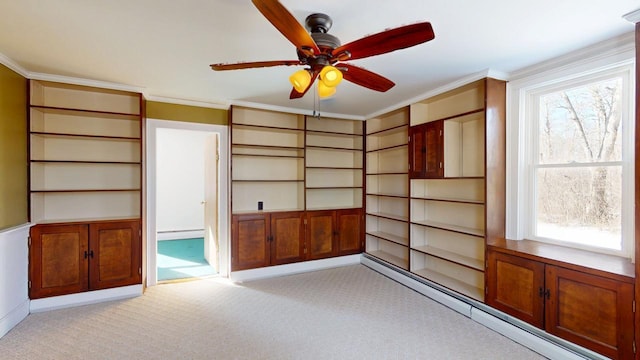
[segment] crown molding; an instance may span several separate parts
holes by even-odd
[[[0,54],[0,64],[1,64],[7,67],[17,73],[26,78],[29,78],[29,72],[27,71],[8,57],[1,53]]]
[[[200,100],[196,100],[177,98],[162,96],[151,95],[143,93],[145,100],[173,104],[190,106],[223,110],[227,110],[231,107],[229,103],[217,103]]]
[[[432,97],[460,87],[481,79],[488,77],[496,78],[502,80],[506,80],[506,74],[501,72],[495,71],[491,69],[486,69],[458,79],[452,82],[448,82],[447,84],[430,90],[412,98],[365,116],[366,120],[380,116],[409,105],[423,101]]]
[[[640,21],[640,9],[638,9],[623,15],[623,17],[624,19],[630,22],[635,23],[639,23]]]
[[[517,82],[523,79],[540,76],[551,71],[558,73],[566,70],[575,69],[583,65],[603,60],[611,61],[609,60],[617,57],[621,61],[635,56],[635,32],[632,31],[607,40],[600,42],[534,65],[524,68],[508,74],[510,82]]]
[[[283,106],[267,105],[260,103],[251,102],[243,101],[234,101],[231,105],[247,107],[258,109],[282,112],[298,114],[312,116],[316,116],[313,109],[305,109],[286,107]],[[358,120],[363,121],[367,119],[367,117],[363,116],[341,114],[335,113],[331,113],[319,111],[321,117],[334,118],[344,119],[351,120]]]
[[[76,85],[95,87],[116,90],[142,93],[144,89],[143,87],[96,80],[80,78],[68,76],[48,74],[44,73],[30,72],[28,78],[36,80],[58,82]]]

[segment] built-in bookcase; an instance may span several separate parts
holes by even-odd
[[[505,89],[504,82],[492,79],[484,79],[411,105],[411,148],[414,152],[412,165],[428,169],[435,165],[444,171],[411,171],[414,176],[410,181],[410,271],[414,273],[479,301],[484,301],[485,287],[485,250],[487,237],[504,237],[504,125]],[[428,134],[426,124],[440,122],[437,134]],[[425,165],[418,162],[423,160],[431,162]]]
[[[140,218],[141,214],[141,94],[137,93],[43,81],[31,80],[29,116],[30,216],[31,222],[38,223],[108,219]]]
[[[366,121],[366,252],[405,270],[409,270],[409,230],[408,223],[409,219],[408,186],[408,132],[409,124],[408,109],[404,108]]]
[[[306,183],[306,210],[312,210],[354,208],[362,208],[363,180],[363,122],[350,120],[306,116],[306,155],[305,159]]]
[[[264,211],[277,211],[304,210],[304,169],[305,149],[304,116],[295,114],[238,107],[232,107],[231,137],[232,161],[232,212],[237,213],[258,211],[258,202],[261,202]]]

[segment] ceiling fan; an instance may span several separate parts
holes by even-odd
[[[296,46],[298,60],[284,60],[249,62],[226,64],[221,63],[210,65],[212,69],[218,71],[277,66],[303,65],[307,68],[295,72],[290,78],[293,88],[290,94],[290,99],[302,98],[318,77],[318,94],[322,97],[331,96],[336,90],[335,86],[343,79],[375,91],[384,92],[392,88],[396,84],[385,77],[343,61],[360,59],[414,46],[434,39],[435,36],[430,22],[423,22],[391,29],[342,45],[337,37],[327,33],[332,25],[332,20],[328,15],[317,13],[309,15],[305,20],[306,30],[278,0],[252,0],[253,3],[264,16],[292,43]]]

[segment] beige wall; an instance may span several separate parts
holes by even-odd
[[[146,101],[146,117],[151,119],[168,120],[217,125],[228,125],[228,111],[226,110],[208,108],[184,105],[173,104],[150,101]]]
[[[26,223],[28,218],[27,166],[27,80],[23,77],[0,63],[0,230]]]

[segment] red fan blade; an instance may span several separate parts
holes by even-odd
[[[303,97],[313,85],[319,73],[318,71],[313,71],[310,82],[307,88],[302,93],[298,92],[295,88],[292,88],[292,90],[290,94],[290,99],[295,99]]]
[[[368,36],[341,46],[333,50],[332,53],[336,59],[347,60],[340,56],[346,52],[350,53],[349,60],[359,59],[382,54],[405,48],[411,47],[431,40],[435,37],[431,24],[428,22],[424,22],[388,30],[372,35]]]
[[[365,69],[352,65],[344,63],[336,65],[340,70],[344,69],[343,74],[343,78],[358,85],[380,92],[385,92],[392,88],[395,84],[394,82],[382,76]]]
[[[211,68],[216,71],[232,70],[252,68],[267,67],[286,65],[286,66],[297,65],[303,65],[299,60],[283,60],[281,61],[268,61],[252,62],[248,62],[228,64],[218,63],[220,64],[210,64]]]
[[[319,54],[320,50],[314,40],[306,30],[285,7],[276,0],[251,0],[257,8],[271,23],[277,29],[292,43],[300,50],[305,53]]]

